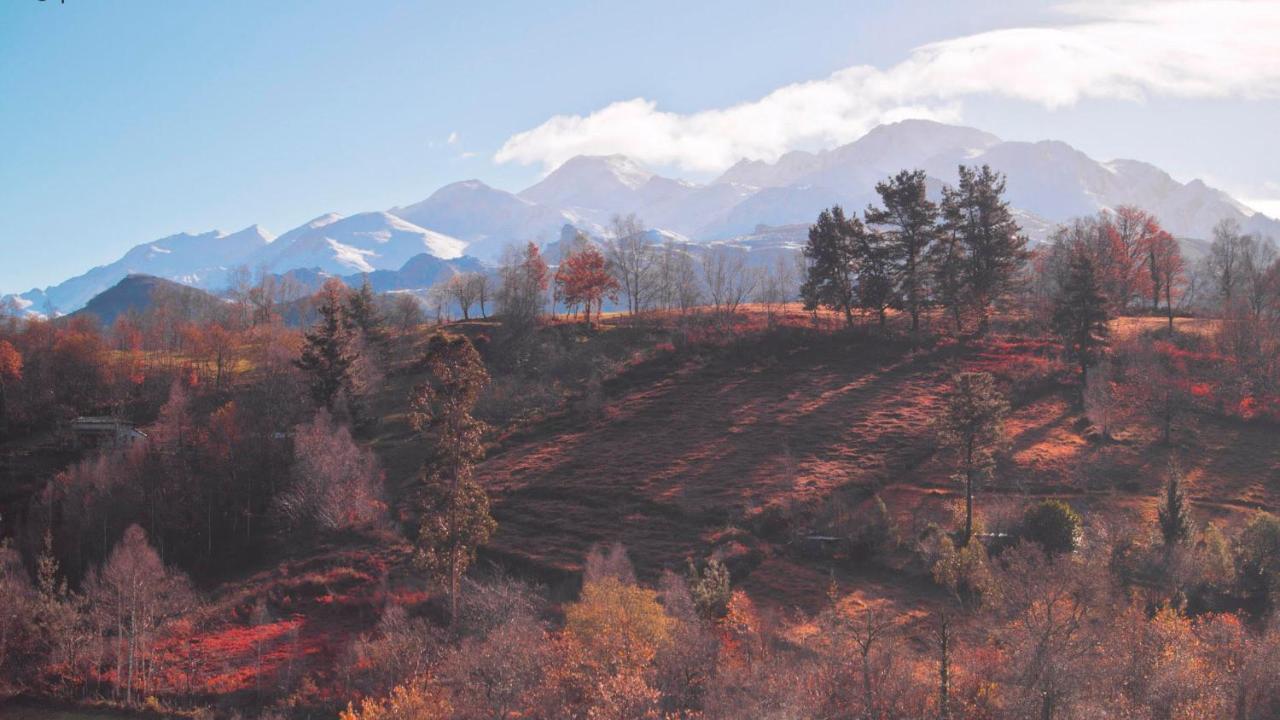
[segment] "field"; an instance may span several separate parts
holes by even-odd
[[[1157,491],[1170,451],[1183,460],[1191,498],[1202,518],[1234,524],[1254,510],[1280,508],[1275,479],[1280,476],[1280,449],[1271,426],[1205,417],[1171,449],[1158,444],[1153,430],[1136,423],[1105,444],[1088,441],[1051,342],[1006,333],[967,343],[947,341],[916,348],[905,339],[886,340],[871,329],[848,334],[832,332],[829,322],[815,330],[808,316],[793,307],[766,337],[747,335],[702,351],[659,346],[642,350],[602,387],[601,398],[589,405],[574,401],[539,422],[497,438],[477,473],[489,489],[500,528],[483,556],[550,585],[561,596],[572,594],[582,561],[592,545],[623,542],[644,578],[684,567],[686,560],[714,553],[730,564],[737,585],[769,607],[813,611],[823,603],[832,575],[855,602],[890,603],[903,612],[918,610],[940,597],[917,567],[851,567],[805,549],[811,518],[826,499],[841,495],[858,502],[878,492],[906,537],[920,533],[929,522],[953,523],[963,494],[945,459],[936,456],[931,419],[952,373],[965,369],[988,369],[1017,389],[1008,426],[1009,444],[996,481],[980,492],[978,507],[991,526],[1012,521],[1032,498],[1057,497],[1072,503],[1094,524],[1154,515]],[[388,467],[405,474],[421,454],[403,421],[389,413],[375,443]],[[1113,333],[1120,339],[1163,324],[1159,317],[1118,320]],[[390,380],[381,401],[392,407],[416,378],[409,373]],[[1204,321],[1178,319],[1182,332],[1210,332]],[[606,337],[627,320],[613,316],[598,337]]]

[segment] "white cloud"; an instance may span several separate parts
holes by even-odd
[[[459,141],[459,136],[456,131],[452,131],[449,135],[447,139],[447,143],[451,145],[455,144]]]
[[[772,159],[796,147],[823,147],[852,141],[877,124],[910,117],[958,121],[963,97],[994,94],[1058,109],[1086,98],[1114,98],[1138,101],[1150,96],[1259,99],[1280,97],[1280,4],[1275,0],[1198,0],[1167,2],[1144,0],[1136,2],[1081,2],[1061,7],[1074,20],[1056,26],[1002,29],[933,43],[915,49],[906,60],[885,70],[863,65],[843,69],[826,78],[784,86],[755,101],[687,114],[662,111],[653,100],[638,98],[613,103],[587,115],[557,115],[538,126],[510,137],[494,157],[497,162],[538,163],[550,170],[574,155],[622,153],[649,164],[678,166],[691,171],[719,171],[742,157]]]

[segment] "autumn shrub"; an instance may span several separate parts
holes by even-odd
[[[1050,555],[1073,552],[1077,546],[1081,523],[1079,515],[1067,504],[1058,500],[1046,500],[1029,508],[1024,516],[1019,532],[1020,538],[1037,543],[1044,552]]]
[[[615,542],[606,549],[599,545],[593,545],[589,550],[584,563],[583,578],[583,586],[608,579],[613,579],[625,585],[636,585],[636,577],[634,568],[625,547],[619,542]]]
[[[1275,595],[1280,589],[1280,519],[1269,513],[1259,512],[1251,519],[1242,532],[1238,541],[1237,557],[1239,577],[1243,590],[1251,595],[1273,601]]]
[[[452,630],[462,636],[484,637],[510,623],[524,620],[535,621],[546,612],[546,601],[539,588],[497,570],[488,577],[479,578],[469,577],[463,580],[458,615]]]
[[[311,422],[294,428],[294,462],[291,485],[277,498],[276,507],[289,526],[295,529],[327,532],[377,525],[383,518],[385,507],[382,497],[382,473],[372,451],[357,445],[347,427],[337,424],[323,408]]]
[[[659,602],[655,591],[620,581],[613,576],[585,583],[580,600],[565,607],[565,631],[582,645],[592,662],[608,674],[629,670],[637,670],[648,666],[660,648],[671,640],[672,623]]]
[[[965,599],[979,597],[990,588],[991,577],[990,561],[983,543],[976,540],[958,548],[950,535],[935,531],[926,543],[924,556],[935,582],[959,598]]]
[[[688,562],[687,573],[688,591],[698,611],[708,618],[722,618],[726,612],[731,593],[730,575],[725,565],[713,556],[699,567],[691,558]]]
[[[397,685],[426,672],[432,662],[441,652],[443,639],[437,629],[425,619],[410,616],[402,606],[392,605],[387,607],[373,632],[361,635],[350,644],[343,667],[347,675],[347,683],[350,688],[363,694],[380,695],[388,692]]]
[[[390,694],[382,698],[366,698],[357,706],[349,704],[346,710],[339,714],[339,720],[448,720],[452,715],[452,707],[445,691],[438,685],[427,678],[417,678],[392,690]]]
[[[715,677],[721,646],[720,639],[711,620],[699,610],[694,601],[685,578],[671,571],[664,571],[659,582],[659,595],[663,608],[673,623],[672,641],[660,648],[654,662],[655,668],[653,686],[661,692],[663,711],[669,714],[694,713],[702,710],[707,692]],[[725,615],[732,597],[731,591],[725,601]]]
[[[507,615],[505,621],[490,628],[485,633],[468,635],[445,652],[436,666],[438,677],[454,690],[453,695],[456,717],[463,720],[527,716],[538,703],[539,695],[550,666],[556,662],[553,641],[541,623],[529,613]]]

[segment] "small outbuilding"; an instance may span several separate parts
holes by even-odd
[[[137,429],[134,424],[120,418],[101,416],[82,416],[74,419],[69,425],[71,444],[78,449],[99,447],[124,448],[148,437],[145,433]]]

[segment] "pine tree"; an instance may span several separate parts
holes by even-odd
[[[449,587],[451,618],[456,617],[459,587],[462,575],[475,558],[477,548],[488,540],[497,525],[489,513],[489,502],[484,490],[473,478],[474,465],[485,455],[481,439],[487,426],[471,413],[490,376],[470,340],[465,337],[449,337],[437,332],[429,341],[423,364],[429,372],[430,380],[417,386],[411,396],[411,425],[430,443],[430,454],[420,473],[419,504],[419,523],[416,560],[419,566]]]
[[[965,525],[960,545],[966,546],[973,534],[973,499],[975,486],[992,475],[995,467],[996,454],[1004,438],[1003,425],[1009,406],[997,389],[992,375],[984,372],[966,372],[955,376],[952,389],[946,398],[943,415],[938,419],[936,428],[940,442],[955,455],[958,465],[956,477],[964,483],[966,503]]]
[[[961,333],[964,329],[964,309],[970,305],[965,276],[967,260],[967,247],[961,240],[960,230],[962,223],[961,204],[956,190],[950,187],[943,187],[943,201],[940,207],[940,225],[937,239],[929,250],[928,262],[934,293],[938,302],[950,312],[955,333]]]
[[[927,258],[938,233],[937,223],[939,214],[937,205],[928,200],[926,189],[926,173],[922,170],[909,171],[903,170],[893,177],[875,185],[884,208],[868,207],[864,214],[866,225],[878,227],[886,242],[888,259],[893,263],[893,277],[896,287],[900,288],[904,306],[910,314],[912,333],[918,330],[920,312],[926,300],[927,280]]]
[[[370,346],[384,347],[388,341],[385,320],[378,306],[376,296],[371,287],[368,275],[365,275],[358,290],[349,293],[346,305],[346,322],[349,329],[363,334],[366,344]]]
[[[1092,258],[1087,252],[1077,249],[1072,253],[1066,282],[1056,299],[1053,320],[1054,330],[1062,340],[1067,354],[1077,360],[1080,378],[1079,404],[1083,408],[1088,369],[1098,362],[1107,344],[1109,330],[1108,325],[1109,316],[1107,299],[1100,290]]]
[[[319,319],[314,327],[305,334],[305,343],[301,355],[295,364],[309,375],[311,395],[318,405],[332,411],[337,400],[345,394],[349,400],[354,388],[352,367],[358,357],[352,331],[346,317],[344,306],[345,288],[339,280],[331,279],[324,284],[320,294]]]
[[[1186,541],[1190,534],[1191,522],[1182,483],[1182,471],[1176,464],[1170,463],[1163,501],[1158,510],[1158,522],[1163,542],[1166,548],[1171,548]]]
[[[1026,249],[1027,238],[1022,234],[1007,202],[1003,199],[1006,183],[1004,176],[985,165],[976,169],[959,166],[959,188],[944,194],[942,214],[948,225],[944,230],[951,232],[961,246],[948,249],[952,254],[947,272],[959,273],[949,280],[961,282],[959,286],[951,290],[957,300],[963,299],[973,306],[979,317],[978,333],[985,333],[995,304],[1014,288],[1018,271],[1029,255]]]
[[[824,210],[809,231],[808,243],[804,249],[804,255],[808,260],[807,276],[801,288],[801,295],[806,310],[814,310],[821,306],[843,312],[848,326],[853,326],[852,310],[858,297],[855,275],[859,250],[858,239],[864,232],[862,224],[856,217],[846,218],[841,207],[837,206]]]
[[[857,296],[859,306],[865,310],[876,313],[880,330],[885,330],[888,307],[896,306],[898,299],[892,255],[894,251],[881,234],[869,231],[864,228],[863,232],[857,234],[855,239]]]

